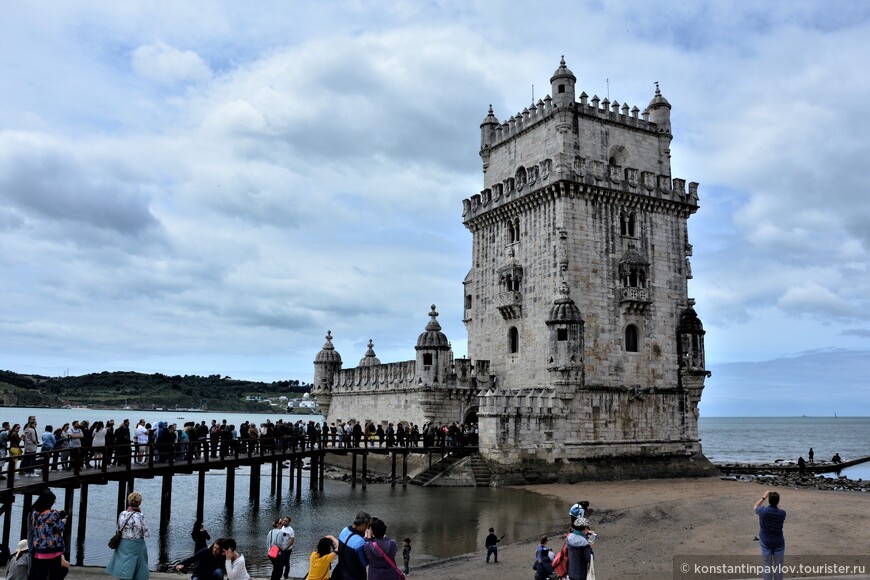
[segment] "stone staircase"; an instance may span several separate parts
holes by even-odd
[[[479,453],[473,453],[469,458],[474,475],[476,487],[489,487],[491,482],[492,476],[485,461]]]
[[[448,453],[444,458],[434,463],[428,468],[411,479],[410,483],[427,487],[462,459],[467,456],[467,452],[461,449],[457,449]]]
[[[434,484],[443,475],[461,461],[468,458],[468,466],[472,470],[475,482],[475,487],[489,487],[491,480],[491,474],[485,462],[479,453],[470,453],[460,449],[451,452],[442,459],[432,464],[433,465],[417,475],[410,480],[412,484],[427,486]]]

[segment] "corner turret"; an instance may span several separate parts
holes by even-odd
[[[655,82],[656,88],[654,97],[650,102],[646,111],[649,115],[649,121],[656,124],[660,132],[671,133],[670,114],[671,106],[667,100],[662,96],[658,82]]]
[[[416,370],[415,383],[431,386],[446,386],[447,380],[452,362],[452,351],[451,346],[445,334],[441,331],[441,327],[437,320],[438,313],[434,304],[429,312],[430,320],[423,333],[419,335],[416,347]]]
[[[575,99],[575,87],[577,79],[571,70],[567,68],[563,54],[559,67],[553,74],[550,80],[551,84],[551,93],[553,96],[553,103],[558,107],[570,107],[573,103]]]
[[[495,141],[495,135],[496,129],[500,124],[493,111],[492,105],[490,103],[487,115],[480,126],[481,132],[481,150],[482,150],[493,145]]]
[[[694,309],[695,300],[690,298],[688,302],[688,306],[681,315],[678,330],[678,340],[680,359],[680,367],[683,371],[706,373],[705,364],[704,331],[702,323]]]
[[[339,352],[333,347],[331,331],[327,331],[326,342],[316,356],[314,363],[315,368],[313,385],[311,391],[324,417],[328,414],[332,389],[337,375],[341,369],[342,361]]]
[[[559,291],[559,295],[554,301],[546,321],[549,331],[548,363],[547,368],[556,384],[571,385],[578,389],[582,385],[584,366],[583,354],[584,344],[584,322],[579,309],[569,295],[570,291],[567,282],[563,281]]]

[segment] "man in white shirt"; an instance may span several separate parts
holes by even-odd
[[[292,553],[292,548],[295,543],[295,532],[290,524],[291,520],[290,516],[286,516],[283,521],[282,536],[281,535],[282,543],[280,546],[281,552],[281,556],[283,559],[283,578],[287,579],[289,577],[290,565],[290,557]]]
[[[145,420],[141,418],[136,428],[137,463],[143,464],[147,463],[146,453],[148,448],[149,438],[149,432],[145,425]]]

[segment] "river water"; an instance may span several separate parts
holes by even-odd
[[[308,490],[308,472],[303,472],[303,494],[299,501],[288,491],[285,478],[281,503],[270,497],[269,468],[264,466],[260,483],[260,510],[254,510],[248,502],[248,468],[237,469],[235,510],[230,514],[224,504],[226,478],[223,470],[206,473],[206,526],[213,538],[229,536],[235,537],[253,575],[266,576],[272,567],[266,555],[266,535],[276,517],[290,515],[298,540],[291,559],[292,573],[301,577],[307,570],[308,557],[319,539],[326,534],[336,535],[361,508],[387,522],[389,537],[412,539],[412,565],[481,550],[489,526],[508,541],[526,540],[563,527],[568,507],[549,497],[514,489],[392,487],[382,484],[353,488],[347,483],[326,480],[323,492]],[[778,459],[795,460],[812,446],[818,459],[828,459],[836,451],[846,460],[870,454],[870,418],[700,418],[699,429],[704,452],[714,462],[770,462]],[[176,475],[173,479],[173,509],[167,533],[158,538],[161,479],[135,481],[144,497],[143,509],[154,532],[148,542],[152,569],[165,569],[192,552],[190,533],[195,516],[197,475]],[[179,423],[225,418],[236,426],[245,420],[256,422],[320,418],[311,416],[181,412],[173,411],[151,412],[84,409],[65,410],[5,408],[0,409],[1,419],[23,424],[28,415],[36,414],[41,432],[47,424],[58,426],[73,419],[104,420],[129,418],[134,425],[141,417],[153,423],[158,420]],[[89,487],[88,529],[84,544],[84,564],[105,566],[111,553],[105,544],[114,531],[117,483]],[[848,477],[870,479],[870,467],[866,464],[843,471]],[[12,547],[17,543],[20,501],[13,507]],[[73,521],[73,559],[78,541]],[[578,500],[582,499],[582,484],[577,484]],[[57,504],[64,502],[62,490]],[[78,510],[77,494],[73,517]]]
[[[266,534],[278,516],[290,516],[298,539],[291,560],[291,574],[302,578],[308,568],[308,557],[319,539],[327,534],[336,535],[351,521],[358,510],[364,510],[384,520],[388,526],[387,534],[401,541],[405,536],[412,539],[412,565],[481,550],[488,528],[492,527],[508,541],[531,539],[563,527],[568,507],[553,499],[529,492],[511,489],[391,487],[387,484],[370,484],[365,491],[344,482],[325,480],[323,491],[309,490],[308,472],[303,470],[302,495],[299,501],[287,488],[286,470],[281,502],[270,496],[270,468],[265,465],[260,480],[260,509],[255,511],[249,503],[249,468],[238,468],[236,472],[234,512],[230,513],[224,504],[226,476],[224,471],[206,472],[205,524],[213,539],[222,536],[234,537],[246,559],[249,572],[258,577],[268,576],[271,566],[267,556]],[[151,568],[164,570],[192,553],[193,543],[189,535],[195,518],[197,475],[173,476],[172,514],[166,534],[159,538],[161,478],[136,480],[135,488],[143,494],[143,509],[152,531],[148,544]],[[26,409],[4,408],[0,412],[4,420],[22,423],[32,414],[36,415],[40,432],[48,423],[56,427],[74,419],[102,420],[130,418],[132,424],[144,417],[150,423],[159,420],[178,423],[225,418],[236,426],[246,419],[260,423],[268,419],[276,421],[280,415],[119,411]],[[106,544],[115,529],[117,482],[90,486],[84,556],[84,565],[103,566],[112,554]],[[13,507],[13,531],[10,542],[15,547],[21,517],[19,500]],[[78,542],[76,522],[73,522],[72,557],[75,561]],[[56,488],[58,509],[63,505],[63,491]],[[284,416],[285,420],[308,419],[312,416]],[[77,493],[73,511],[73,520],[79,508]]]

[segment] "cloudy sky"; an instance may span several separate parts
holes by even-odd
[[[643,109],[658,81],[672,105],[674,176],[700,182],[701,209],[690,221],[694,277],[689,286],[707,330],[708,381],[701,408],[704,415],[870,415],[870,173],[867,56],[870,52],[870,4],[855,2],[553,2],[524,5],[512,2],[417,1],[229,2],[4,2],[0,13],[0,368],[51,376],[108,370],[223,375],[258,380],[311,379],[313,359],[330,328],[347,367],[355,365],[370,337],[383,361],[409,360],[433,302],[457,356],[465,354],[461,281],[469,268],[470,235],[461,225],[461,199],[480,191],[479,126],[490,103],[503,120],[549,90],[549,78],[563,54],[585,92],[609,97]]]

